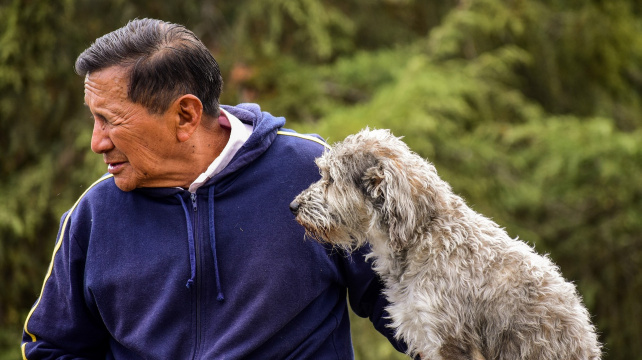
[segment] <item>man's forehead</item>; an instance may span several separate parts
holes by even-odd
[[[111,67],[87,73],[84,82],[84,89],[85,97],[92,95],[103,96],[127,98],[127,87],[128,81],[125,70],[120,67]]]
[[[128,82],[129,71],[126,67],[114,65],[109,67],[89,72],[85,76],[85,84],[89,82],[112,83],[122,85],[126,85]]]
[[[83,91],[86,99],[87,93],[87,84],[89,80],[89,76],[90,74],[88,71],[84,79],[84,84]],[[87,105],[86,100],[83,102],[86,107]]]

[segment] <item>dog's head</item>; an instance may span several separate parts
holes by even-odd
[[[305,227],[308,235],[316,239],[350,249],[360,246],[363,242],[385,237],[393,251],[400,251],[410,246],[426,231],[431,220],[447,207],[447,197],[451,193],[450,186],[438,177],[434,166],[409,149],[406,144],[387,130],[371,130],[367,128],[335,145],[316,161],[323,177],[296,197],[290,206],[298,222]]]

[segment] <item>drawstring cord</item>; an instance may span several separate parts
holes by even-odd
[[[209,187],[209,225],[210,243],[213,257],[215,277],[218,294],[217,295],[217,301],[224,301],[224,295],[222,289],[220,278],[216,248],[216,241],[214,219],[214,186]],[[186,220],[188,237],[189,253],[191,276],[187,281],[186,288],[192,288],[196,274],[196,267],[194,231],[190,217],[188,208],[183,198],[180,194],[176,194],[183,208]]]
[[[216,241],[214,219],[214,190],[215,188],[213,184],[209,189],[209,229],[211,250],[213,255],[215,276],[217,289],[218,290],[217,299],[219,302],[224,300],[224,297],[220,280],[217,254],[216,249]]]
[[[185,202],[180,194],[176,194],[176,196],[180,201],[184,211],[187,225],[188,240],[189,248],[189,256],[191,275],[190,279],[188,279],[186,286],[188,288],[192,288],[196,274],[196,265],[195,252],[194,235],[193,230],[188,208]]]

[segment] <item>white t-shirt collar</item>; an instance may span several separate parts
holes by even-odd
[[[223,109],[220,110],[222,111],[229,121],[231,129],[230,137],[228,142],[221,153],[210,165],[207,170],[203,173],[190,185],[189,190],[193,194],[196,190],[214,176],[222,171],[229,163],[237,152],[243,145],[251,135],[253,130],[253,125],[242,123],[238,118]]]

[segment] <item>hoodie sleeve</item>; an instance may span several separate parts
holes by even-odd
[[[51,262],[44,281],[40,296],[27,317],[23,331],[22,344],[21,348],[23,359],[52,359],[65,358],[84,359],[105,358],[108,340],[106,331],[97,318],[87,307],[83,290],[83,272],[85,260],[84,252],[71,235],[73,209],[62,217],[58,235]]]
[[[386,308],[389,304],[383,292],[383,281],[373,272],[371,262],[366,261],[365,255],[370,251],[366,246],[354,252],[350,256],[338,255],[339,260],[342,264],[345,279],[348,290],[348,296],[350,305],[354,313],[361,317],[368,317],[376,329],[388,339],[395,349],[405,354],[407,347],[403,341],[395,339],[394,330],[389,325],[391,322]]]

